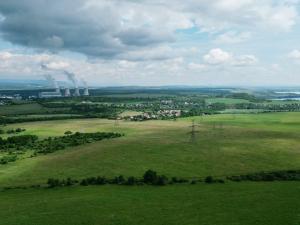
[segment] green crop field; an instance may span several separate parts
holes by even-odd
[[[114,120],[96,119],[84,119],[34,122],[8,125],[6,129],[19,127],[27,129],[23,134],[36,134],[41,138],[63,135],[66,130],[83,132],[110,131],[124,133],[124,137],[87,144],[32,158],[21,159],[5,165],[0,165],[0,187],[40,184],[44,184],[48,178],[65,178],[70,177],[77,179],[100,175],[111,177],[119,175],[140,177],[148,169],[152,169],[161,174],[189,178],[203,178],[210,175],[216,177],[262,171],[300,169],[299,137],[300,133],[300,113],[273,113],[271,114],[226,114],[180,119],[176,121],[156,121],[134,122],[121,121],[116,124]],[[74,187],[70,188],[11,190],[0,192],[0,212],[1,224],[88,224],[170,224],[245,225],[249,224],[278,225],[284,224],[293,225],[300,224],[300,212],[297,200],[300,196],[300,182],[240,183],[227,182],[223,184],[189,184],[160,187],[139,186],[131,187],[109,185],[102,187]],[[190,142],[190,134],[192,119],[197,126],[196,142]]]

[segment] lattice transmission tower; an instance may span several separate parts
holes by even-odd
[[[189,127],[191,127],[191,131],[189,132],[190,136],[190,141],[191,143],[195,143],[196,141],[196,134],[200,132],[195,129],[200,125],[196,125],[194,120],[192,120],[192,125]]]

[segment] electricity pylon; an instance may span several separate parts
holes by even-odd
[[[198,133],[200,132],[196,130],[196,126],[197,127],[200,125],[195,125],[195,121],[193,119],[192,124],[190,127],[191,127],[191,131],[189,132],[190,136],[190,141],[191,143],[195,143],[196,141],[196,133]]]

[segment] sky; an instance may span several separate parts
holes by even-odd
[[[39,80],[52,79],[70,82],[66,74],[73,74],[79,86],[85,83],[91,86],[113,86],[138,85],[149,86],[172,85],[215,86],[300,86],[300,0],[132,0],[0,0],[0,79]]]

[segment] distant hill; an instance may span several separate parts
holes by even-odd
[[[30,89],[38,89],[49,88],[49,84],[47,81],[43,80],[23,80],[5,79],[0,79],[0,90],[11,90]],[[60,85],[64,85],[64,83],[63,82],[59,82]]]

